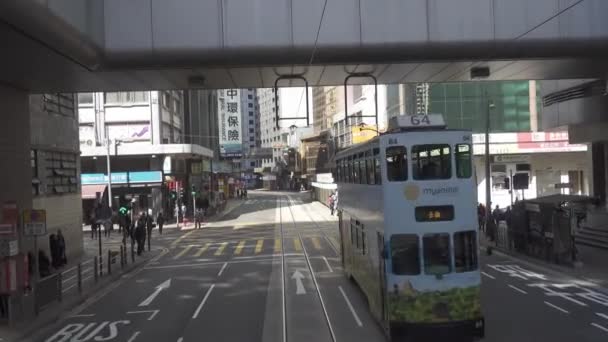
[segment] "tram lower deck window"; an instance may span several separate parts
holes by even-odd
[[[425,274],[434,275],[439,275],[446,274],[451,272],[450,255],[450,235],[446,233],[439,234],[428,234],[423,237],[423,250]]]
[[[478,268],[477,251],[477,239],[475,231],[456,232],[453,237],[454,243],[454,250],[455,272],[466,272],[475,270]]]
[[[390,240],[390,245],[392,268],[392,273],[399,275],[416,275],[420,274],[419,243],[418,235],[413,234],[401,234],[397,235],[393,235]]]

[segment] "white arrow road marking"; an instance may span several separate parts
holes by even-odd
[[[159,310],[145,310],[143,311],[130,311],[126,313],[129,314],[137,314],[150,313],[150,315],[147,320],[151,320],[161,311]]]
[[[296,270],[293,274],[291,278],[296,280],[296,294],[299,295],[306,294],[306,290],[304,286],[302,280],[306,277],[298,270]]]
[[[169,279],[157,286],[155,292],[154,292],[147,298],[138,305],[140,307],[147,306],[152,303],[153,300],[159,295],[162,290],[167,289],[170,287],[171,283],[171,279]]]

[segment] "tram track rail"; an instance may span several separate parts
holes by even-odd
[[[310,259],[308,251],[304,243],[301,233],[297,231],[297,236],[302,248],[303,255],[306,266],[310,274],[315,290],[316,296],[322,309],[325,324],[326,324],[332,342],[337,342],[336,336],[332,326],[331,320],[313,268]],[[287,319],[287,304],[286,283],[287,283],[285,271],[287,266],[286,264],[285,249],[281,248],[282,292],[283,296],[282,300],[283,306],[283,342],[289,342]],[[291,218],[289,221],[293,224],[294,228],[297,228],[297,224],[292,206],[293,206],[294,202],[289,196],[283,196],[286,198],[284,199],[280,197],[279,196],[280,226],[280,234],[282,247],[284,246],[284,226],[287,220],[284,220],[282,211],[283,207],[282,202],[286,201]]]

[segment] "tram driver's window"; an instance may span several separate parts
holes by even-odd
[[[418,235],[413,234],[400,234],[391,236],[390,243],[392,270],[392,274],[403,275],[416,275],[420,274],[419,243]]]
[[[414,179],[419,180],[450,179],[451,175],[451,163],[450,146],[446,144],[430,144],[428,145],[416,145],[412,147],[412,169]]]
[[[439,234],[428,234],[423,237],[423,250],[425,274],[432,275],[439,275],[446,274],[451,272],[450,255],[450,236],[446,233]]]
[[[456,232],[453,237],[454,243],[454,250],[455,272],[466,272],[475,270],[478,268],[477,253],[477,240],[475,231]]]
[[[458,178],[470,178],[472,175],[471,152],[471,148],[469,144],[457,144],[456,147],[456,152],[455,156],[456,164],[456,172]]]
[[[403,146],[391,146],[386,149],[386,155],[387,177],[389,181],[407,181],[407,149]]]

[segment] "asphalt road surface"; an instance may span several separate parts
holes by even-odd
[[[339,261],[337,219],[318,203],[309,203],[307,194],[259,192],[249,192],[250,196],[221,221],[212,223],[199,230],[170,231],[152,241],[165,248],[165,253],[96,296],[55,325],[46,330],[36,341],[50,342],[123,341],[131,342],[250,341],[288,342],[329,341],[385,341],[383,333],[370,314],[365,300],[355,284],[344,277]],[[482,305],[486,321],[486,341],[608,341],[608,292],[589,283],[550,273],[515,259],[496,255],[482,257]]]

